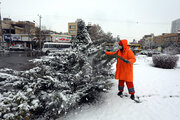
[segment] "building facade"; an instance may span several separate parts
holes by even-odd
[[[67,42],[71,42],[71,40],[72,40],[70,35],[66,35],[52,34],[43,34],[41,37],[41,42],[40,40],[36,35],[24,34],[4,34],[3,36],[4,46],[7,50],[10,46],[13,46],[17,44],[22,44],[24,46],[29,48],[30,49],[39,49],[41,43],[41,47],[42,46],[44,42],[64,42],[62,43]]]
[[[162,35],[156,36],[154,37],[153,42],[153,47],[155,48],[160,47],[165,48],[171,45],[179,45],[180,41],[180,33],[163,33]]]
[[[35,23],[28,21],[19,21],[17,22],[13,21],[9,18],[3,18],[2,22],[1,20],[2,27],[2,31],[1,30],[0,32],[2,32],[2,37],[1,35],[0,38],[5,38],[4,37],[3,35],[7,36],[5,37],[8,38],[15,38],[17,37],[13,37],[13,35],[19,36],[19,34],[23,34],[27,35],[32,36],[36,34],[36,30]],[[10,46],[6,44],[9,43],[10,43],[8,39],[7,40],[3,40],[3,39],[0,42],[2,43],[0,44],[2,48],[6,48]],[[12,34],[12,37],[8,37],[11,35]],[[14,41],[12,39],[10,40]]]
[[[75,37],[76,36],[77,36],[78,29],[77,22],[70,22],[72,23],[68,23],[68,34]]]
[[[35,35],[36,30],[35,23],[28,21],[19,21],[17,22],[13,21],[9,18],[3,18],[2,25],[3,34],[28,34]]]
[[[160,46],[164,48],[165,48],[171,45],[176,45],[174,44],[178,45],[180,42],[180,33],[163,33],[162,35],[156,36],[154,37],[153,42],[153,46],[156,47]]]
[[[178,19],[173,21],[172,22],[171,29],[171,33],[176,33],[180,32],[180,19]]]
[[[151,49],[152,47],[154,36],[154,34],[149,34],[151,35],[144,35],[142,39],[139,41],[138,40],[138,45],[139,43],[142,47],[142,49]]]
[[[180,33],[163,33],[162,35],[154,36],[153,34],[149,35],[145,35],[140,41],[138,41],[139,45],[140,43],[142,47],[144,49],[152,49],[150,48],[154,49],[160,47],[165,48],[171,45],[179,45],[180,47]]]

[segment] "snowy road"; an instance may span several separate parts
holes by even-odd
[[[118,81],[114,79],[110,80],[114,83],[114,85],[111,90],[107,93],[103,93],[102,97],[102,101],[93,105],[86,105],[79,109],[72,111],[63,118],[58,119],[61,120],[179,120],[180,118],[180,65],[180,61],[178,61],[178,67],[175,69],[164,69],[156,68],[151,66],[151,59],[153,58],[148,58],[144,56],[138,56],[137,61],[134,66],[134,81],[136,93],[135,95],[140,97],[141,103],[136,103],[127,97],[121,98],[117,96],[117,85]],[[127,89],[125,89],[125,93],[127,93]],[[115,70],[115,63],[113,67]]]

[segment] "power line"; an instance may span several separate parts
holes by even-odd
[[[48,14],[43,16],[46,16],[44,17],[48,16],[53,17],[55,17],[57,18],[55,19],[59,19],[57,17],[59,17],[62,19],[62,18],[66,18],[69,19],[67,18],[75,19],[79,18],[84,19],[94,20],[106,22],[116,22],[124,24],[130,23],[131,24],[138,24],[136,25],[141,24],[147,24],[151,25],[149,24],[164,25],[168,25],[172,23],[168,22],[161,21],[163,22],[161,22],[157,21],[159,22],[153,21],[154,22],[147,21],[133,20],[124,20],[116,19],[112,19],[106,18],[108,19],[103,18],[99,18],[87,17],[81,17],[83,16],[76,17],[70,16],[56,15],[50,15]],[[21,17],[27,16],[25,17],[30,17],[34,16],[35,18],[35,15],[29,15],[25,14],[27,15],[11,15],[11,17],[19,17],[23,16]]]

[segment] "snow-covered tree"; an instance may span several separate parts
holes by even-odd
[[[31,60],[37,65],[34,68],[26,71],[17,71],[9,69],[0,69],[0,119],[20,119],[31,119],[44,118],[48,120],[55,118],[67,113],[68,111],[77,106],[83,102],[93,101],[97,97],[98,97],[100,92],[105,92],[111,87],[111,83],[108,80],[110,74],[111,76],[110,68],[113,61],[112,59],[107,59],[106,56],[101,54],[102,47],[91,44],[91,40],[87,31],[83,20],[78,20],[78,30],[80,30],[76,39],[73,44],[73,49],[69,51],[63,50],[57,53],[52,53],[47,56],[44,56],[39,59]]]

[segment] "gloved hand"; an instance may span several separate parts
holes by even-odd
[[[125,59],[121,56],[118,56],[119,59],[126,63],[129,63],[129,61]]]
[[[102,54],[105,54],[105,51],[102,51]]]
[[[126,63],[129,63],[129,61],[124,59],[123,61]]]

